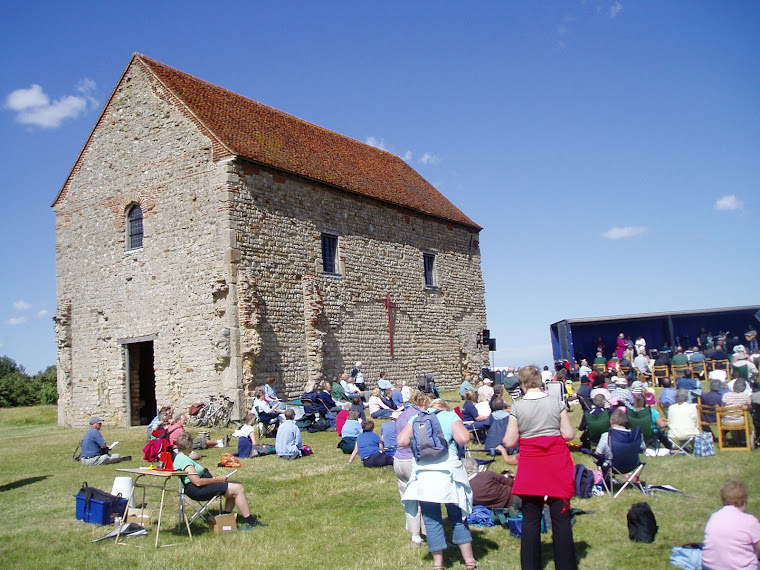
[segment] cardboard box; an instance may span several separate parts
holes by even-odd
[[[210,528],[215,534],[232,533],[237,532],[236,518],[236,514],[232,513],[230,514],[220,514],[213,517],[209,517],[208,522]]]
[[[145,509],[133,508],[129,508],[127,514],[126,523],[135,523],[143,527],[143,528],[150,529],[152,524],[151,516],[152,514],[150,510]]]

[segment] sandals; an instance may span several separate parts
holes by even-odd
[[[479,567],[479,562],[475,560],[474,560],[470,562],[465,562],[465,564],[466,570],[475,570]]]

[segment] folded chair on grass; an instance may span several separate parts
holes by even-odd
[[[214,501],[219,500],[219,513],[223,512],[222,502],[223,494],[217,494],[207,500],[199,500],[193,499],[186,495],[182,484],[180,481],[179,490],[179,517],[178,530],[181,530],[183,519],[187,522],[189,532],[189,525],[199,519],[206,521],[209,516],[212,516],[209,510]],[[188,517],[188,512],[192,512],[192,515]]]
[[[607,493],[615,499],[625,488],[630,485],[636,488],[643,494],[647,494],[641,479],[647,463],[640,461],[642,437],[640,428],[636,427],[629,431],[625,431],[617,429],[610,429],[608,433],[609,441],[612,452],[612,461],[607,461],[601,466],[604,473],[603,483]],[[614,483],[621,485],[620,489],[613,496]],[[622,482],[617,478],[622,478]]]

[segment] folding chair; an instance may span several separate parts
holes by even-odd
[[[717,426],[716,410],[718,406],[713,405],[697,404],[698,415],[699,417],[702,430],[708,432],[708,431],[712,433],[712,426]]]
[[[518,384],[517,386],[507,389],[507,393],[508,393],[513,403],[518,400],[522,398],[523,395],[522,390]]]
[[[668,434],[669,441],[675,446],[677,454],[689,455],[693,455],[693,444],[695,439],[694,435],[688,437],[687,439],[675,438]],[[691,449],[687,446],[692,446]]]
[[[653,379],[652,377],[653,384],[657,386],[661,386],[662,379],[666,377],[670,377],[670,367],[667,365],[654,365],[652,373]]]
[[[268,414],[263,412],[259,412],[253,408],[253,412],[257,417],[258,421],[257,422],[259,434],[259,437],[275,437],[279,425],[279,421],[278,414]]]
[[[487,471],[495,461],[495,456],[497,452],[493,450],[479,449],[474,449],[468,446],[464,446],[465,456],[474,459],[478,466],[478,471]],[[479,459],[472,454],[487,454],[488,459]]]
[[[182,483],[182,478],[179,478],[179,517],[178,530],[181,530],[183,520],[187,520],[188,529],[189,531],[189,525],[199,519],[207,520],[207,517],[212,516],[209,510],[215,500],[219,499],[219,513],[223,512],[222,501],[223,494],[217,494],[210,499],[205,501],[201,500],[196,500],[191,498],[185,494],[184,487]],[[187,519],[186,510],[194,512],[191,516]]]
[[[647,446],[657,450],[660,445],[660,441],[656,437],[652,428],[652,412],[650,407],[646,406],[640,410],[628,409],[626,411],[629,422],[629,429],[639,428],[644,441]]]
[[[480,436],[481,429],[474,426],[475,422],[471,421],[463,421],[463,423],[468,430],[474,437],[478,444],[483,444]]]
[[[612,461],[605,464],[607,472],[603,478],[603,484],[608,494],[614,498],[618,497],[625,488],[630,485],[637,488],[643,494],[648,494],[640,480],[647,464],[639,459],[639,455],[641,451],[642,438],[641,429],[637,427],[629,431],[610,429],[608,433],[609,441],[612,452]],[[623,481],[619,490],[613,496],[614,484],[621,484],[615,476],[623,477]]]
[[[559,381],[550,381],[546,383],[547,392],[551,396],[558,397],[565,405],[567,408],[567,402],[566,389],[564,383]]]
[[[602,434],[610,430],[610,416],[609,411],[604,410],[598,414],[592,414],[589,412],[584,412],[586,430],[583,437],[588,441],[589,448],[592,449],[596,447]]]

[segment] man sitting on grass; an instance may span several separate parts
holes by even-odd
[[[278,429],[275,444],[275,449],[278,456],[284,459],[293,460],[302,456],[302,439],[300,431],[294,420],[296,412],[292,409],[286,409],[284,412],[284,420]]]
[[[106,444],[105,440],[100,432],[103,421],[98,417],[92,417],[89,422],[90,428],[84,437],[81,444],[81,453],[80,462],[84,465],[90,466],[117,463],[132,460],[131,456],[122,457],[118,454],[109,454],[110,449]]]

